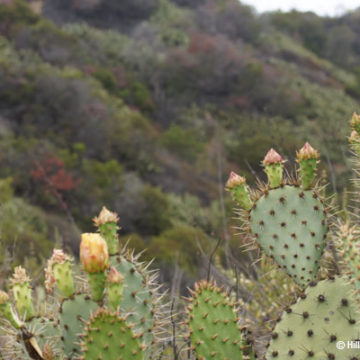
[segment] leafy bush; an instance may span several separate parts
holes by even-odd
[[[188,161],[193,161],[203,149],[204,144],[199,141],[193,131],[184,129],[177,125],[171,125],[169,129],[162,134],[161,141],[164,146],[181,157]]]
[[[158,188],[147,185],[141,191],[141,203],[138,216],[136,223],[140,233],[145,234],[149,234],[156,235],[169,228],[171,224],[168,212],[169,208],[169,204],[166,195]]]
[[[149,254],[155,256],[159,259],[159,262],[164,262],[172,267],[177,263],[181,268],[186,270],[194,276],[201,262],[201,249],[207,254],[211,249],[211,244],[207,236],[202,230],[194,228],[193,227],[184,225],[185,226],[179,226],[165,231],[159,236],[152,238],[148,251]]]

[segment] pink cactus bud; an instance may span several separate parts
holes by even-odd
[[[359,126],[360,122],[360,115],[359,115],[355,112],[354,111],[352,118],[350,122],[351,126],[355,128],[358,126]]]
[[[89,273],[96,273],[103,272],[109,265],[109,256],[108,249],[106,241],[102,238],[100,234],[92,233],[83,233],[82,236],[82,240],[80,246],[80,258],[83,265],[85,271]]]
[[[244,185],[246,182],[246,178],[239,175],[232,171],[226,184],[226,187],[227,189],[231,189],[235,188],[240,185]]]
[[[9,295],[5,292],[1,290],[0,291],[0,305],[1,305],[9,301]]]
[[[283,160],[280,154],[279,154],[272,148],[271,148],[266,155],[263,161],[263,164],[266,165],[281,163],[283,162]]]
[[[19,284],[30,283],[31,281],[31,280],[28,276],[25,269],[20,266],[18,266],[14,269],[14,273],[10,281],[12,285]]]
[[[109,211],[104,205],[98,217],[95,217],[93,220],[94,224],[98,227],[101,225],[113,222],[116,223],[120,220],[119,219],[118,215],[114,212]]]
[[[309,143],[310,142],[306,142],[304,146],[297,152],[297,156],[298,160],[317,159],[319,158],[319,154],[317,150],[312,147]]]
[[[360,135],[356,132],[358,131],[353,130],[351,133],[349,140],[350,143],[352,144],[356,144],[360,143]]]
[[[123,280],[124,282],[124,276],[118,272],[116,268],[112,267],[111,267],[107,278],[106,281],[111,284],[120,284]]]
[[[63,250],[59,249],[54,249],[53,252],[52,256],[50,260],[53,264],[57,263],[58,264],[62,264],[68,261],[72,261],[71,257],[63,252]]]

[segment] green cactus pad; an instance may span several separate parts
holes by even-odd
[[[55,263],[52,268],[53,272],[58,288],[62,294],[63,296],[68,297],[72,296],[74,293],[74,282],[72,270],[72,264],[69,262],[71,261],[67,261],[61,264]]]
[[[98,304],[90,299],[90,297],[84,294],[79,294],[64,300],[61,305],[60,318],[59,324],[62,332],[63,342],[65,354],[70,357],[80,354],[80,348],[77,336],[82,333],[85,325],[84,321],[89,321],[91,313],[98,308]]]
[[[190,305],[188,306],[190,339],[191,346],[199,359],[207,360],[214,359],[222,360],[229,359],[243,360],[241,331],[237,323],[238,320],[235,313],[233,304],[231,304],[225,293],[221,292],[221,289],[217,288],[214,284],[203,281],[195,285],[195,291],[192,291],[192,297]]]
[[[153,342],[153,335],[152,330],[155,324],[154,313],[155,312],[151,287],[147,285],[148,281],[145,274],[139,271],[136,264],[123,256],[113,256],[111,259],[111,266],[115,267],[120,274],[124,276],[124,286],[122,300],[120,306],[121,311],[128,314],[127,321],[130,324],[134,324],[134,332],[144,334],[144,344],[149,345]]]
[[[250,214],[250,225],[252,234],[255,236],[262,249],[277,262],[280,267],[285,269],[290,276],[299,284],[304,287],[316,278],[320,264],[322,252],[326,244],[326,235],[328,230],[325,211],[322,203],[313,191],[306,191],[294,186],[286,185],[285,187],[270,190],[257,201]]]
[[[17,310],[21,318],[27,321],[31,319],[35,314],[32,297],[32,292],[30,284],[27,282],[20,284],[14,284],[12,289],[14,297]]]
[[[143,347],[140,345],[139,338],[132,331],[132,327],[126,322],[126,318],[122,317],[117,313],[112,313],[104,309],[98,309],[93,315],[88,326],[86,326],[81,347],[83,352],[83,360],[96,360],[100,359],[105,360],[140,360],[144,359]]]
[[[360,332],[360,317],[358,305],[354,296],[354,290],[346,278],[336,278],[322,281],[316,285],[308,287],[304,294],[299,299],[289,310],[285,312],[272,333],[272,339],[266,355],[266,360],[288,360],[292,359],[301,360],[317,359],[348,360],[360,359],[360,349],[348,349],[347,346],[342,350],[337,349],[337,342],[342,341],[346,342],[358,339]]]

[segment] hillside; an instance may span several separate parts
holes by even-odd
[[[78,248],[79,232],[91,228],[91,218],[104,205],[120,214],[123,240],[138,250],[148,249],[144,257],[156,256],[165,280],[174,273],[174,258],[179,264],[185,283],[204,269],[204,253],[209,253],[218,239],[226,241],[234,254],[240,254],[241,238],[234,233],[230,200],[222,191],[231,168],[253,181],[255,175],[262,176],[260,162],[268,149],[276,144],[282,144],[276,149],[284,156],[291,155],[307,140],[322,153],[322,165],[331,175],[328,180],[331,188],[341,192],[350,185],[343,180],[348,172],[346,139],[349,117],[360,105],[360,57],[358,11],[336,19],[322,18],[310,13],[278,13],[259,15],[235,0],[186,1],[152,0],[107,1],[103,0],[46,0],[42,7],[43,14],[37,14],[22,0],[1,0],[0,5],[0,180],[2,210],[2,256],[7,259],[16,254],[13,265],[25,258],[34,269],[42,265],[54,243],[62,243],[74,251]],[[7,262],[1,270],[8,271]]]

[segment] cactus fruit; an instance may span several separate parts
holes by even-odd
[[[135,335],[132,331],[132,327],[126,321],[126,317],[122,316],[118,313],[99,308],[92,316],[85,329],[84,334],[80,337],[83,339],[81,345],[84,360],[96,360],[100,359],[105,360],[144,360],[144,347],[140,344],[141,335]]]
[[[360,134],[360,117],[357,113],[353,113],[352,117],[350,122],[351,128],[359,134]]]
[[[282,182],[283,178],[283,167],[284,169],[283,160],[282,158],[272,147],[266,155],[263,161],[263,166],[265,167],[265,171],[268,177],[269,183],[270,188],[276,188],[280,186]]]
[[[254,201],[252,208],[244,207],[241,213],[243,221],[265,253],[276,261],[278,265],[282,268],[300,285],[304,287],[316,278],[320,266],[323,249],[326,245],[326,236],[328,231],[326,211],[324,203],[316,187],[311,189],[316,173],[318,154],[307,142],[304,147],[298,152],[298,161],[300,165],[300,172],[302,188],[300,188],[297,182],[289,179],[283,179],[283,161],[280,155],[272,148],[267,154],[263,162],[269,181],[268,186],[261,186]]]
[[[124,277],[113,267],[111,267],[108,276],[106,280],[107,294],[107,298],[109,307],[113,310],[117,310],[120,305],[122,298],[123,291],[124,285]]]
[[[246,182],[245,178],[238,175],[234,172],[231,172],[230,176],[226,184],[226,189],[230,191],[233,200],[246,210],[250,210],[251,209],[253,205]]]
[[[236,359],[240,360],[243,359],[243,345],[241,335],[241,330],[239,327],[234,304],[230,301],[225,293],[212,282],[203,281],[195,284],[195,289],[191,291],[192,298],[188,299],[190,303],[188,307],[188,313],[189,317],[188,324],[191,347],[199,359],[207,360],[214,359]]]
[[[60,291],[64,297],[69,297],[73,295],[75,291],[74,282],[72,271],[72,259],[61,250],[54,249],[52,257],[48,260],[47,267],[45,270],[45,278],[46,276],[45,285],[46,288],[49,293],[53,292],[53,287],[55,283]]]
[[[101,235],[106,241],[108,246],[110,256],[111,255],[115,255],[118,251],[118,239],[117,232],[119,228],[117,224],[119,220],[118,215],[115,213],[110,211],[105,207],[103,207],[98,217],[95,217],[93,220],[94,223]]]
[[[59,324],[62,332],[64,352],[69,357],[80,354],[80,346],[77,340],[77,336],[82,333],[86,321],[89,321],[92,312],[98,308],[98,304],[90,299],[90,297],[84,294],[77,294],[70,298],[63,300],[61,306]]]
[[[32,291],[30,283],[31,281],[27,275],[25,270],[20,266],[15,268],[13,276],[11,279],[12,290],[16,305],[16,308],[19,314],[23,319],[28,320],[32,318],[35,314],[32,296]]]
[[[299,164],[299,172],[303,189],[305,190],[309,189],[312,185],[316,177],[317,171],[317,167],[319,160],[319,153],[307,142],[297,153],[297,161]]]
[[[346,278],[337,277],[311,284],[304,293],[292,307],[285,311],[281,319],[277,324],[272,334],[272,339],[266,355],[267,360],[275,359],[280,360],[294,359],[298,360],[313,359],[331,359],[335,360],[358,359],[360,354],[360,349],[346,347],[341,350],[336,347],[338,341],[344,341],[346,345],[348,341],[356,340],[360,332],[360,319],[359,306],[355,299],[353,288]]]

